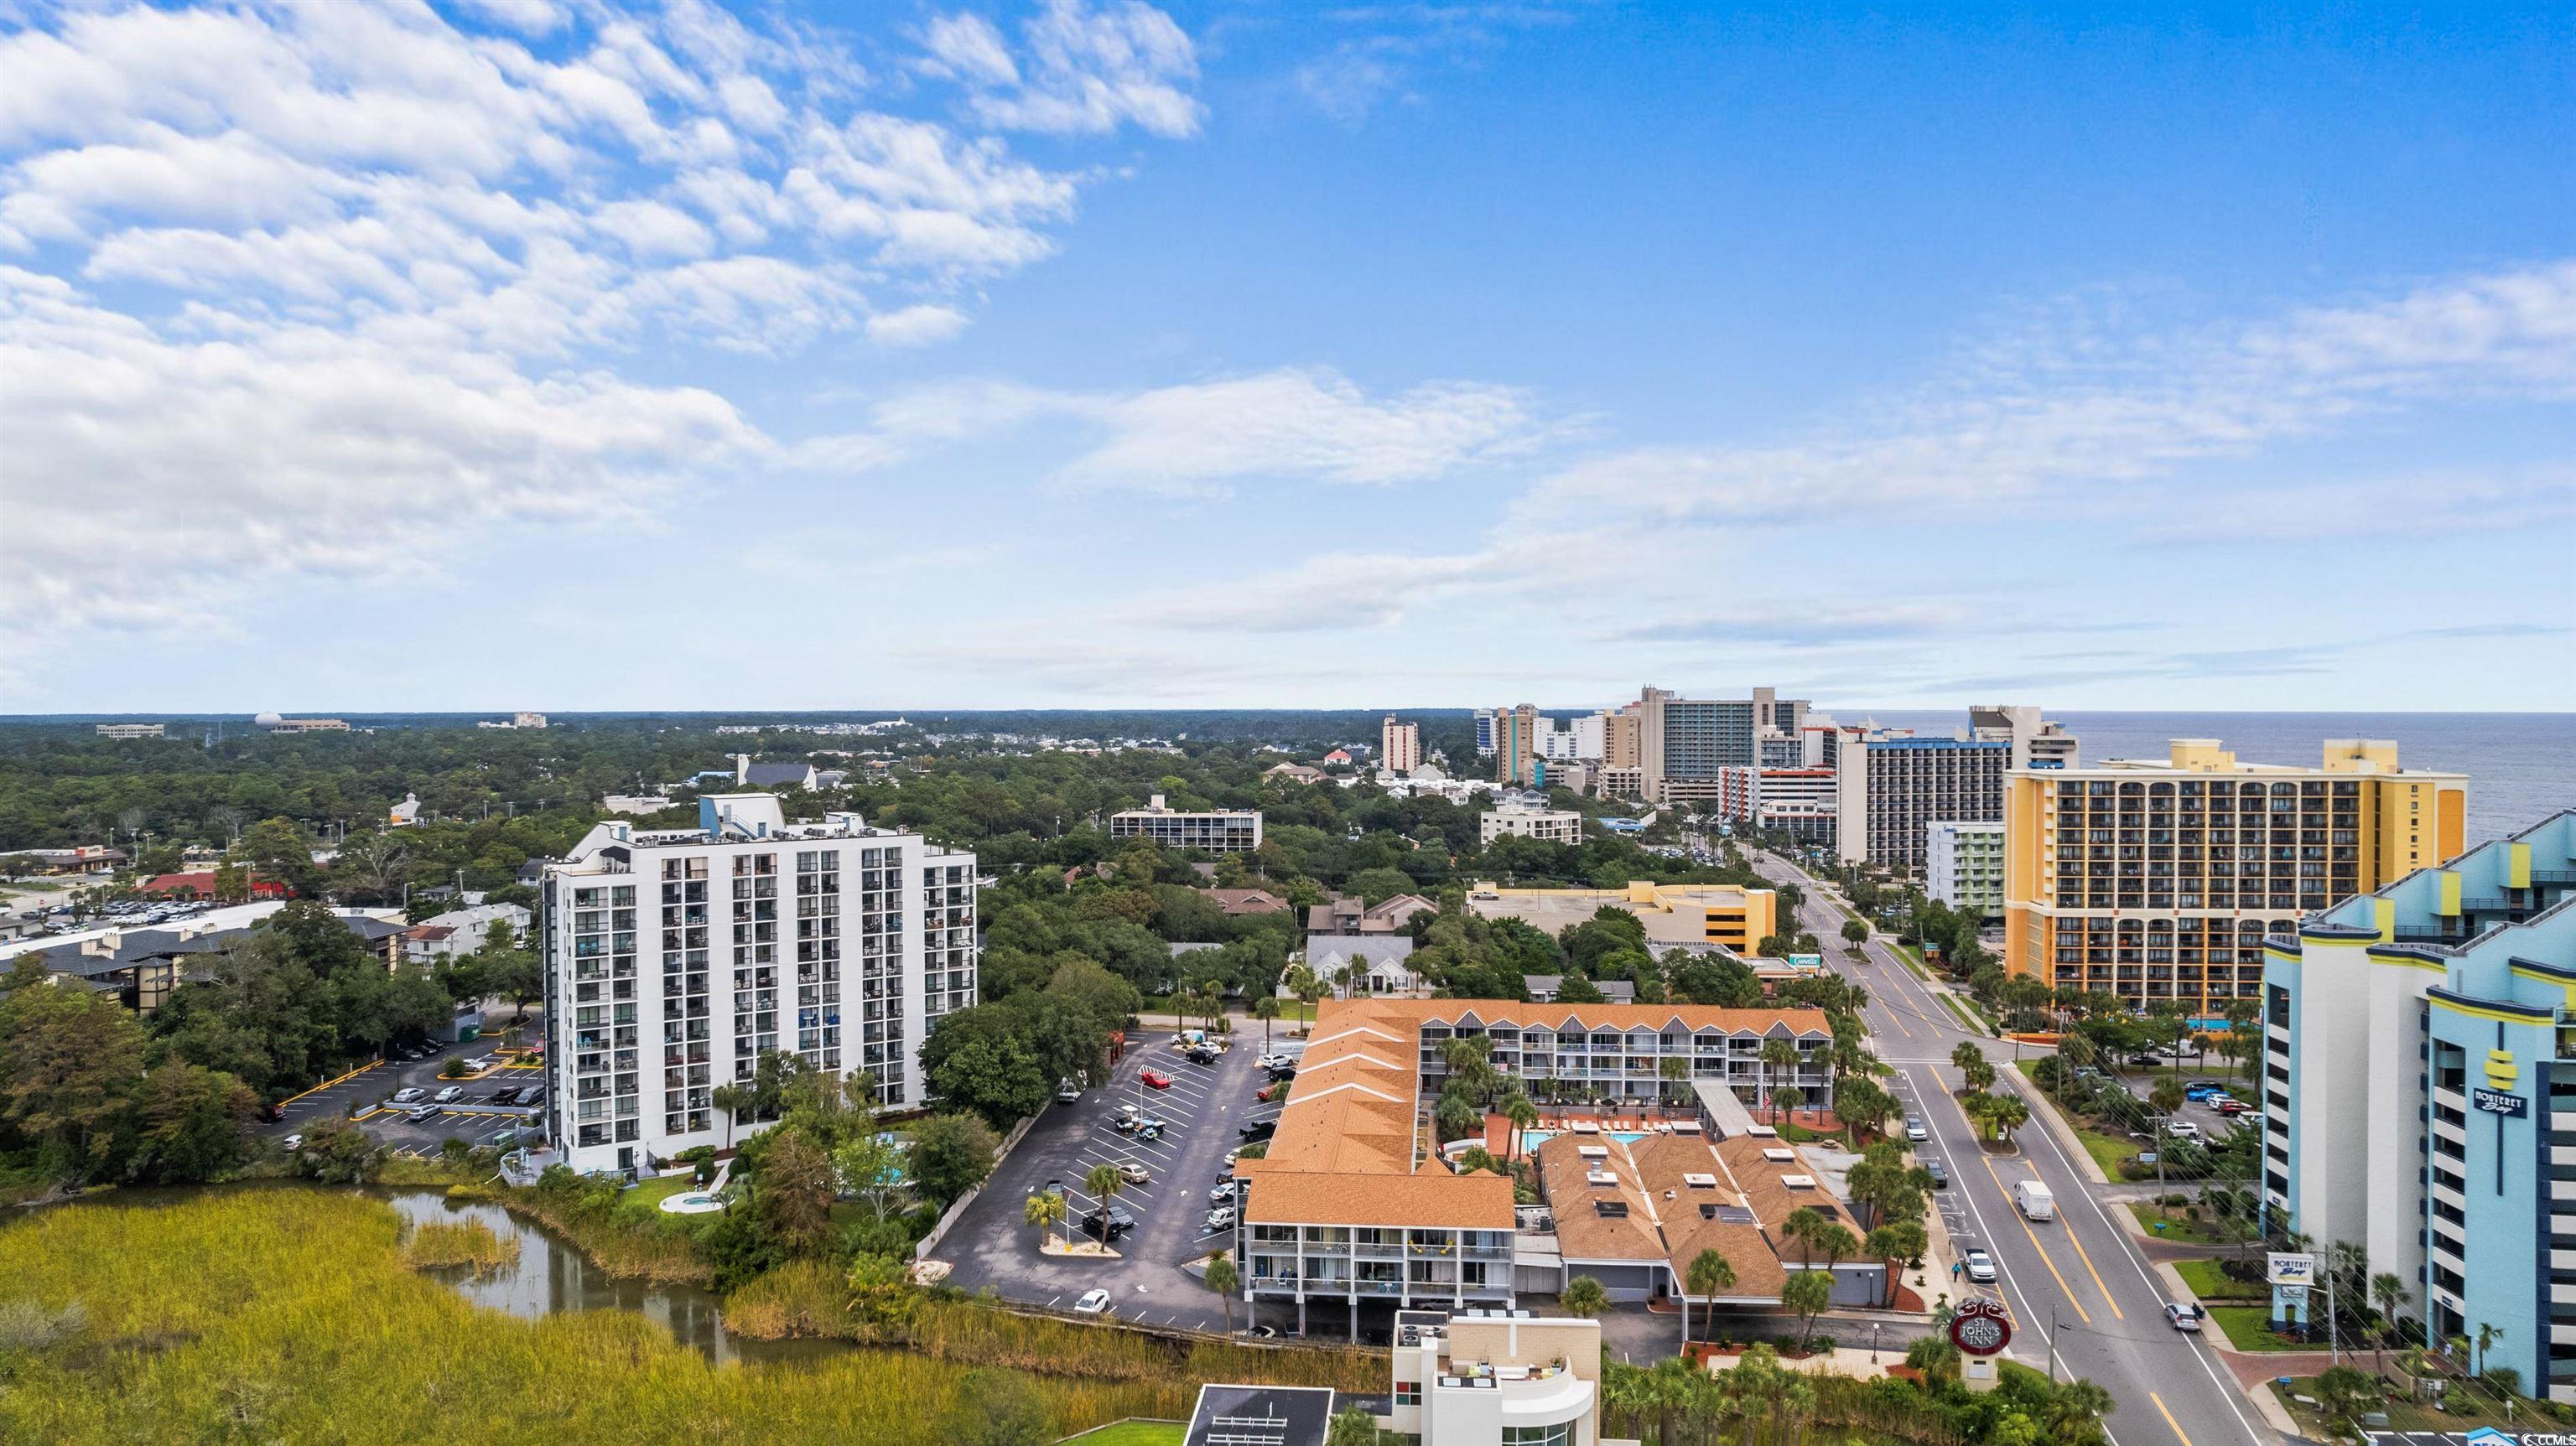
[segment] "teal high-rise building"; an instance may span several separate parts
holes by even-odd
[[[2511,1367],[2526,1393],[2576,1404],[2576,809],[2305,918],[2293,936],[2266,941],[2262,1196],[2269,1230],[2301,1232],[2321,1251],[2341,1243],[2365,1248],[2371,1272],[2393,1272],[2409,1285],[2407,1307],[2435,1342],[2501,1331],[2479,1366]]]

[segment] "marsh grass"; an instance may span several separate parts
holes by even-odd
[[[488,1183],[453,1184],[447,1192],[450,1199],[495,1203],[540,1222],[568,1239],[599,1267],[614,1276],[637,1278],[655,1284],[707,1284],[713,1269],[694,1252],[693,1228],[713,1217],[684,1217],[659,1212],[659,1193],[634,1191],[608,1197],[616,1203],[600,1209],[591,1195],[555,1196],[534,1189],[515,1189]]]
[[[1015,1313],[987,1302],[935,1297],[923,1301],[915,1319],[891,1333],[858,1320],[846,1309],[851,1292],[832,1267],[803,1262],[763,1275],[727,1299],[724,1318],[730,1331],[759,1338],[816,1337],[901,1344],[945,1362],[963,1366],[1002,1366],[1037,1374],[1144,1383],[1171,1379],[1322,1386],[1361,1394],[1385,1389],[1385,1357],[1362,1351],[1315,1348],[1270,1349],[1210,1341],[1194,1343],[1132,1330]]]
[[[404,1268],[402,1220],[388,1204],[357,1194],[252,1187],[159,1206],[84,1205],[51,1210],[0,1227],[0,1302],[24,1300],[56,1317],[77,1300],[86,1314],[79,1340],[25,1345],[0,1355],[0,1440],[78,1446],[227,1441],[450,1443],[493,1435],[552,1443],[814,1443],[925,1446],[946,1440],[968,1367],[921,1353],[855,1349],[813,1362],[720,1367],[674,1342],[662,1325],[626,1311],[580,1311],[529,1321],[473,1306],[438,1281]],[[1058,1436],[1124,1417],[1186,1418],[1196,1381],[1167,1370],[1157,1379],[1032,1379]],[[508,1382],[506,1401],[494,1401],[493,1382]]]
[[[416,1225],[403,1247],[403,1262],[414,1270],[461,1266],[471,1267],[477,1275],[489,1274],[517,1261],[521,1246],[515,1234],[504,1238],[479,1221],[468,1221],[459,1223],[426,1222]]]

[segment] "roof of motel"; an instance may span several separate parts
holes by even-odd
[[[1701,1251],[1714,1248],[1733,1268],[1737,1284],[1719,1293],[1725,1298],[1777,1300],[1788,1273],[1780,1252],[1779,1224],[1802,1205],[1850,1227],[1852,1222],[1795,1148],[1776,1138],[1741,1135],[1713,1140],[1683,1132],[1624,1143],[1610,1136],[1564,1133],[1545,1140],[1536,1151],[1543,1190],[1554,1220],[1562,1257],[1570,1263],[1609,1261],[1668,1262],[1678,1282]]]
[[[1250,1181],[1244,1219],[1256,1223],[1512,1230],[1515,1223],[1512,1187],[1505,1177],[1487,1172],[1455,1174],[1439,1158],[1427,1125],[1422,1125],[1418,1076],[1422,1028],[1426,1023],[1515,1023],[1534,1027],[1681,1028],[1830,1035],[1820,1010],[1738,1010],[1699,1006],[1528,1005],[1508,1001],[1354,999],[1323,1002],[1286,1106],[1263,1158],[1238,1161],[1236,1175]]]

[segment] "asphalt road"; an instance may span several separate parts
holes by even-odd
[[[504,1130],[541,1123],[541,1109],[512,1110],[488,1105],[488,1096],[504,1087],[545,1083],[543,1066],[508,1062],[470,1079],[441,1079],[438,1075],[449,1057],[499,1057],[494,1048],[504,1040],[497,1034],[464,1044],[444,1046],[439,1053],[415,1062],[380,1064],[330,1082],[283,1102],[281,1119],[260,1125],[259,1132],[276,1138],[300,1133],[324,1118],[347,1120],[401,1154],[434,1155],[449,1137],[475,1145],[489,1143]],[[416,1086],[432,1097],[449,1085],[460,1086],[463,1097],[443,1114],[415,1124],[387,1100],[396,1090]],[[518,1038],[543,1038],[536,1026],[541,1016],[533,1013]]]
[[[1260,1027],[1237,1027],[1237,1044],[1212,1066],[1192,1065],[1166,1046],[1171,1032],[1149,1017],[1137,1034],[1142,1042],[1121,1061],[1106,1084],[1092,1088],[1076,1104],[1050,1106],[933,1253],[952,1265],[950,1282],[970,1291],[991,1287],[1006,1299],[1062,1309],[1093,1287],[1111,1290],[1114,1312],[1124,1320],[1223,1330],[1224,1306],[1186,1266],[1231,1243],[1231,1231],[1206,1231],[1209,1196],[1242,1124],[1277,1114],[1252,1098],[1266,1078],[1253,1062],[1262,1051]],[[1051,1180],[1063,1181],[1072,1211],[1069,1232],[1097,1203],[1080,1185],[1095,1164],[1141,1161],[1153,1175],[1148,1184],[1123,1188],[1115,1203],[1137,1219],[1136,1229],[1116,1242],[1120,1260],[1043,1256],[1023,1214],[1025,1200]],[[1119,1103],[1133,1101],[1168,1123],[1162,1139],[1146,1144],[1112,1128]],[[1142,1089],[1137,1078],[1146,1066],[1173,1078],[1169,1090]],[[1238,1331],[1253,1323],[1239,1299],[1232,1314]],[[1282,1053],[1300,1050],[1281,1034],[1275,1038]],[[1274,1306],[1268,1324],[1288,1325]]]
[[[2167,1290],[2102,1200],[2038,1114],[2048,1106],[2010,1064],[2011,1046],[1969,1031],[1876,934],[1864,945],[1865,964],[1847,963],[1840,931],[1846,917],[1824,900],[1820,885],[1785,860],[1763,853],[1753,860],[1766,878],[1798,884],[1807,897],[1800,910],[1800,926],[1828,942],[1828,961],[1872,992],[1865,1016],[1878,1054],[1899,1071],[1891,1086],[1908,1111],[1924,1120],[1934,1139],[1916,1148],[1948,1162],[1952,1188],[1936,1194],[1960,1247],[1979,1244],[1995,1258],[2000,1279],[1984,1291],[2001,1297],[2014,1322],[2013,1359],[2047,1369],[2053,1325],[2057,1369],[2101,1384],[2115,1400],[2106,1424],[2116,1446],[2271,1446],[2280,1441],[2244,1399],[2211,1345],[2168,1327],[2161,1309]],[[1956,1099],[1957,1079],[1948,1055],[1963,1040],[1974,1040],[1998,1066],[1998,1086],[2022,1093],[2034,1113],[2008,1153],[1992,1154],[1981,1145]],[[2013,1181],[2035,1177],[2047,1184],[2057,1203],[2055,1220],[2026,1222],[2011,1201]]]

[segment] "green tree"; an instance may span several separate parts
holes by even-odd
[[[106,1163],[116,1123],[142,1070],[144,1036],[134,1016],[112,998],[74,987],[54,988],[40,963],[28,955],[11,972],[0,1000],[0,1118],[43,1146],[47,1172],[68,1180],[87,1178]]]
[[[1799,1322],[1799,1351],[1803,1354],[1810,1338],[1814,1321],[1830,1306],[1832,1291],[1831,1273],[1827,1271],[1801,1270],[1789,1274],[1782,1287],[1781,1303]]]
[[[830,1212],[839,1184],[832,1158],[798,1128],[780,1127],[764,1143],[755,1180],[754,1217],[791,1255],[819,1255],[835,1238]]]
[[[294,1158],[299,1175],[329,1184],[359,1184],[372,1179],[388,1149],[343,1120],[324,1118],[305,1128],[302,1146]]]
[[[756,1102],[756,1093],[750,1085],[730,1083],[716,1085],[710,1092],[710,1106],[723,1114],[726,1128],[726,1152],[730,1153],[733,1147],[733,1135],[743,1113],[753,1107]]]
[[[924,1046],[924,1062],[933,1093],[947,1105],[973,1110],[999,1131],[1040,1108],[1053,1087],[1027,1044],[1002,1025],[979,1037],[968,1037],[945,1049],[941,1036],[961,1027],[956,1022],[983,1009],[1001,1010],[1004,1006],[975,1006],[942,1019]]]
[[[1800,1262],[1803,1267],[1811,1263],[1813,1244],[1817,1234],[1827,1223],[1824,1216],[1813,1207],[1799,1206],[1788,1213],[1781,1223],[1781,1233],[1784,1239],[1795,1241],[1800,1245]]]
[[[1776,1091],[1769,1088],[1779,1072],[1796,1068],[1800,1061],[1800,1056],[1795,1046],[1785,1039],[1772,1038],[1764,1041],[1757,1056],[1764,1068],[1764,1082],[1767,1092],[1775,1097],[1774,1112],[1777,1118]]]
[[[1560,1297],[1561,1308],[1578,1318],[1591,1319],[1601,1314],[1609,1305],[1606,1291],[1599,1280],[1588,1275],[1577,1275],[1568,1281]]]
[[[1797,1110],[1806,1103],[1805,1090],[1793,1084],[1783,1084],[1774,1088],[1771,1093],[1771,1102],[1775,1123],[1780,1120],[1785,1112],[1788,1117],[1793,1118]]]
[[[1713,1316],[1715,1294],[1736,1286],[1737,1278],[1731,1263],[1716,1249],[1703,1249],[1694,1256],[1686,1271],[1685,1284],[1688,1295],[1710,1300],[1709,1311]],[[1688,1297],[1684,1301],[1685,1341],[1691,1339]]]
[[[946,1205],[988,1178],[997,1157],[998,1141],[992,1130],[977,1115],[945,1112],[928,1117],[912,1126],[909,1165],[914,1183],[932,1199]]]
[[[1241,1284],[1239,1272],[1228,1254],[1220,1250],[1211,1253],[1207,1258],[1204,1280],[1205,1287],[1218,1296],[1222,1305],[1227,1335],[1232,1336],[1231,1310],[1235,1295]]]
[[[1561,976],[1556,995],[1556,1002],[1562,1004],[1600,1004],[1606,1002],[1606,997],[1593,981],[1581,973],[1567,973]]]
[[[1372,1416],[1363,1408],[1354,1406],[1337,1413],[1330,1421],[1324,1446],[1377,1446],[1381,1433]]]
[[[2371,1333],[2374,1344],[2375,1372],[2385,1376],[2384,1348],[2388,1340],[2397,1333],[2400,1311],[2407,1301],[2409,1288],[2403,1278],[2391,1272],[2380,1272],[2372,1276],[2369,1283],[2370,1295],[2377,1309],[2377,1318]]]
[[[1865,943],[1870,931],[1866,924],[1857,920],[1848,920],[1842,927],[1841,932],[1846,941],[1855,946]]]
[[[1031,1195],[1025,1201],[1023,1222],[1039,1230],[1043,1238],[1052,1238],[1054,1231],[1068,1216],[1068,1203],[1063,1195],[1049,1191]]]
[[[174,1060],[143,1074],[135,1093],[132,1114],[137,1146],[127,1168],[138,1179],[163,1185],[209,1181],[239,1163],[243,1154],[240,1127],[258,1114],[259,1095],[229,1074]]]

